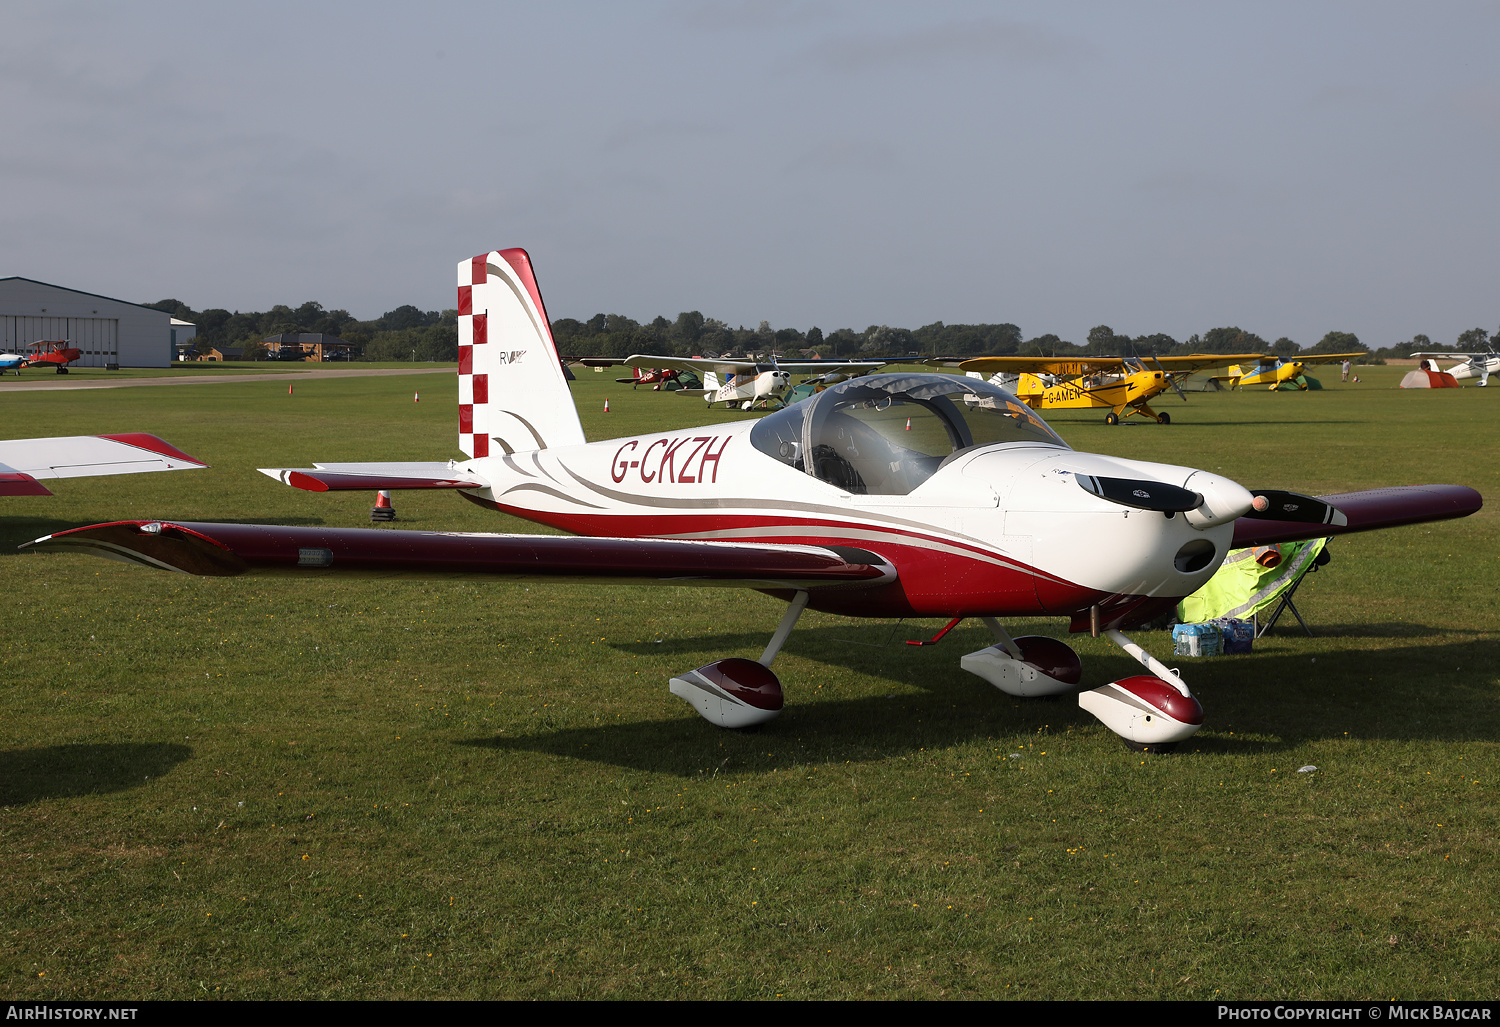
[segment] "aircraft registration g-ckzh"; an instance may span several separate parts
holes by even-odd
[[[787,603],[784,615],[759,659],[723,658],[671,678],[669,688],[715,725],[740,728],[768,721],[783,708],[783,688],[770,667],[805,607],[865,617],[980,618],[994,633],[996,644],[964,656],[959,665],[1014,696],[1078,693],[1079,703],[1135,748],[1158,749],[1190,737],[1203,723],[1203,710],[1182,679],[1121,632],[1167,609],[1205,583],[1231,548],[1463,516],[1480,508],[1478,492],[1453,485],[1412,486],[1313,498],[1277,491],[1254,491],[1204,470],[1075,452],[1015,395],[982,380],[946,374],[886,373],[852,378],[760,419],[589,443],[583,437],[528,255],[509,248],[459,264],[460,362],[459,443],[468,460],[429,463],[329,464],[264,472],[305,490],[453,489],[477,504],[575,533],[572,537],[126,520],[61,532],[27,545],[77,548],[143,565],[198,574],[485,576],[752,588]],[[1000,618],[1065,617],[1073,631],[1104,633],[1152,672],[1084,688],[1080,657],[1060,639],[1010,636]]]

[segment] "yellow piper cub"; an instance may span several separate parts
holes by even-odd
[[[1261,360],[1261,354],[1195,354],[1169,357],[977,357],[957,363],[960,369],[971,374],[1001,376],[997,383],[1007,388],[1034,410],[1107,408],[1106,424],[1117,425],[1122,418],[1134,414],[1150,418],[1161,424],[1170,424],[1170,415],[1152,410],[1148,402],[1171,387],[1183,396],[1177,381],[1205,368]]]
[[[1286,360],[1271,356],[1258,356],[1246,359],[1256,361],[1252,366],[1230,366],[1228,378],[1231,387],[1263,385],[1274,391],[1287,382],[1294,382],[1303,375],[1305,368],[1332,362],[1351,361],[1369,356],[1368,352],[1352,352],[1348,353],[1326,354],[1295,360]],[[1306,390],[1306,384],[1299,384],[1299,390]]]

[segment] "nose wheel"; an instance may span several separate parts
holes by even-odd
[[[1108,630],[1106,636],[1153,673],[1128,677],[1079,693],[1079,704],[1120,737],[1128,747],[1137,751],[1165,753],[1197,732],[1203,724],[1203,709],[1176,672],[1161,663],[1119,631]]]

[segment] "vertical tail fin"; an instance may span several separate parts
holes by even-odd
[[[522,248],[493,251],[458,264],[460,449],[471,458],[584,443],[584,435],[567,384],[568,373],[562,365],[528,255]]]

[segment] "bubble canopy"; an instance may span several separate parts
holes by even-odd
[[[1042,445],[1068,449],[1068,445],[1022,402],[1002,388],[977,379],[949,375],[911,373],[870,375],[843,382],[760,420],[749,434],[755,448],[789,466],[853,494],[906,495],[916,489],[956,455],[983,447],[1004,444]]]

